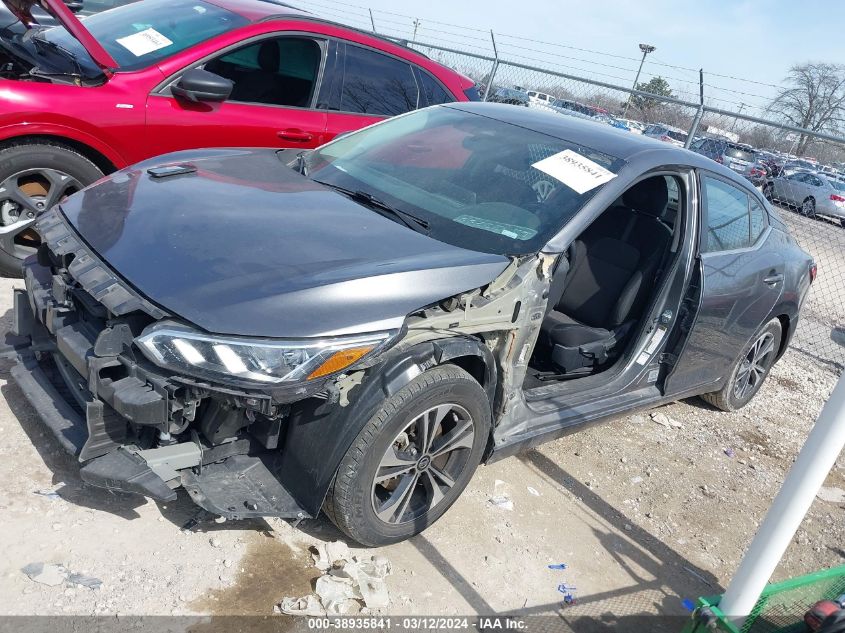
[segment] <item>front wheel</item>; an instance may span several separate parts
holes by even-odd
[[[67,147],[42,143],[10,146],[0,151],[0,274],[13,277],[21,277],[21,262],[36,251],[41,240],[33,228],[35,217],[41,212],[50,208],[64,197],[72,194],[103,176],[101,170],[83,156]]]
[[[361,431],[342,460],[323,508],[335,525],[353,539],[366,546],[381,546],[401,541],[421,532],[444,514],[464,489],[481,460],[490,433],[491,411],[486,391],[468,373],[456,366],[443,365],[424,372],[387,400]]]
[[[768,323],[755,335],[731,368],[728,381],[721,390],[700,396],[707,402],[724,411],[734,411],[746,405],[760,389],[776,359],[783,335],[781,323],[777,318]]]

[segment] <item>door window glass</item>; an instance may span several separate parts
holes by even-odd
[[[234,81],[234,85],[229,101],[296,107],[309,107],[315,91],[322,54],[320,45],[310,38],[296,37],[269,38],[246,46],[207,62],[204,69]]]
[[[347,45],[344,77],[341,101],[341,110],[354,113],[388,116],[394,116],[418,108],[419,91],[410,65],[403,61],[357,46]]]
[[[418,69],[418,76],[420,80],[420,88],[424,94],[427,105],[435,105],[444,103],[453,102],[455,99],[447,93],[435,79],[426,72]]]
[[[705,227],[706,235],[704,248],[706,252],[724,251],[747,247],[752,244],[751,236],[749,206],[749,199],[747,194],[737,188],[722,181],[705,177],[703,181],[704,196],[707,222]]]
[[[752,244],[756,242],[756,241],[768,225],[767,218],[767,214],[764,208],[753,198],[751,198],[750,215],[750,243]]]

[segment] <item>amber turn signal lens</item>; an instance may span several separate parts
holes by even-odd
[[[336,352],[328,358],[307,377],[311,379],[317,378],[337,372],[351,365],[372,350],[374,346],[361,347],[351,348]]]

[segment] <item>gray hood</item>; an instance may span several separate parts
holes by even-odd
[[[398,328],[407,314],[446,297],[487,284],[507,267],[508,258],[458,248],[422,235],[292,171],[281,162],[273,150],[199,150],[158,157],[105,179],[62,202],[62,211],[75,230],[111,268],[149,300],[198,327],[214,333],[285,338],[323,336]],[[157,179],[146,172],[151,165],[178,163],[195,165],[197,172]]]

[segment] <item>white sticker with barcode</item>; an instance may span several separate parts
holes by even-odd
[[[173,44],[173,42],[153,28],[148,28],[128,36],[116,39],[116,42],[128,50],[137,57],[165,48]]]
[[[583,156],[572,150],[565,150],[532,164],[533,167],[553,177],[578,193],[583,194],[613,179],[616,175],[595,162]]]

